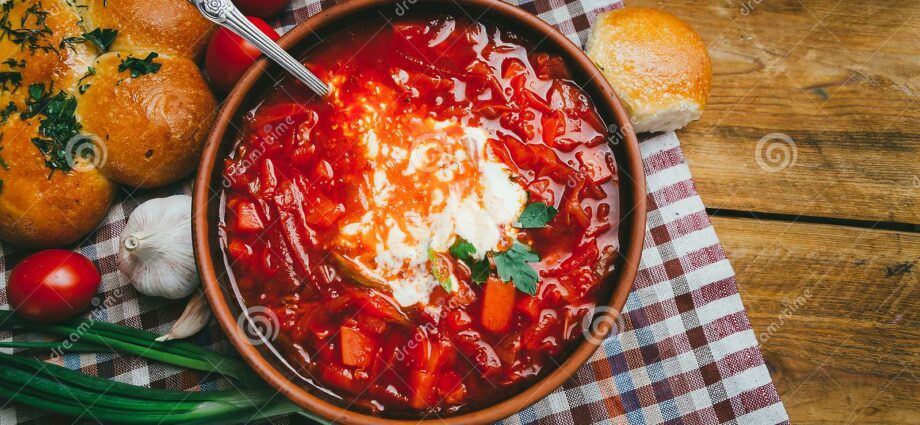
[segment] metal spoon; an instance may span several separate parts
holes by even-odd
[[[214,23],[230,30],[258,48],[261,52],[304,83],[312,90],[321,96],[325,96],[329,90],[328,86],[324,83],[303,65],[289,54],[252,24],[236,7],[230,0],[187,0],[196,6],[203,16]]]

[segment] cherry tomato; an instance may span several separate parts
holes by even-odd
[[[234,0],[233,2],[241,11],[245,15],[257,16],[263,18],[268,18],[277,14],[285,8],[289,4],[289,0]]]
[[[92,262],[80,254],[72,251],[56,249],[36,253],[26,258],[13,269],[7,287],[7,294],[10,304],[19,315],[38,322],[48,323],[57,322],[74,316],[84,310],[90,303],[96,292],[101,280],[100,274]]]
[[[220,91],[227,92],[231,90],[236,83],[250,66],[261,56],[261,52],[254,46],[232,32],[224,28],[219,28],[211,38],[206,52],[205,65],[208,75],[213,86]],[[280,37],[278,33],[262,19],[254,17],[247,17],[251,22],[271,39],[276,40]]]

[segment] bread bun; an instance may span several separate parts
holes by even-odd
[[[162,66],[157,72],[132,78],[128,71],[119,72],[119,65],[128,57],[145,58],[149,51],[107,53],[98,59],[95,66],[96,74],[86,81],[90,86],[80,99],[77,111],[85,132],[98,136],[106,150],[106,160],[100,167],[104,175],[123,185],[146,188],[161,186],[178,181],[191,173],[196,167],[205,138],[212,124],[216,110],[216,102],[196,65],[188,59],[180,57],[160,56],[153,61]]]
[[[647,8],[626,8],[602,13],[594,24],[586,48],[588,55],[599,67],[629,112],[636,133],[676,130],[699,118],[706,104],[711,84],[711,63],[706,47],[701,38],[692,28],[676,17],[660,10]]]
[[[145,188],[160,186],[177,181],[193,172],[217,104],[194,60],[200,54],[213,28],[186,0],[7,0],[0,8],[0,21],[4,22],[4,36],[0,38],[0,239],[27,247],[44,248],[71,244],[95,229],[105,217],[119,184]]]
[[[45,164],[45,159],[32,143],[32,138],[39,137],[37,119],[22,120],[15,118],[0,128],[5,137],[0,144],[2,148],[0,155],[5,166],[0,166],[0,179],[3,183],[0,199],[0,238],[18,245],[35,248],[66,245],[75,242],[93,230],[104,218],[113,199],[116,187],[87,161],[92,159],[77,155],[71,158],[75,169],[68,172],[57,170],[51,174]]]
[[[163,0],[90,0],[84,16],[92,28],[117,28],[119,32],[112,49],[121,51],[134,50],[149,50],[192,58],[199,56],[208,41],[213,24],[202,17],[196,8],[189,1]]]
[[[82,31],[77,24],[80,18],[72,9],[56,1],[43,2],[43,9],[37,9],[34,1],[14,0],[8,13],[8,21],[14,30],[25,28],[32,30],[48,28],[42,37],[36,37],[33,41],[15,42],[13,36],[0,37],[0,56],[3,62],[0,66],[0,72],[13,72],[22,75],[18,87],[0,91],[0,107],[5,107],[11,100],[22,110],[29,86],[34,83],[52,84],[57,88],[73,93],[77,90],[77,82],[95,58],[90,47],[81,43],[73,44],[65,44],[64,48],[59,47],[64,39],[80,36]],[[41,18],[43,25],[36,24]]]

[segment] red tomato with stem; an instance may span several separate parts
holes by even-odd
[[[261,52],[256,47],[226,28],[219,28],[212,37],[208,45],[205,61],[205,67],[212,85],[221,92],[229,92],[250,66],[261,56]],[[247,17],[257,28],[274,41],[281,37],[273,28],[260,18],[254,17]]]
[[[100,273],[89,259],[78,253],[66,250],[54,249],[39,252],[28,257],[14,267],[7,285],[7,294],[10,304],[19,315],[25,318],[44,323],[53,323],[72,317],[84,310],[91,302],[101,281]]]
[[[244,15],[251,16],[257,16],[263,18],[268,18],[276,15],[286,8],[289,3],[289,0],[234,0],[233,2],[241,11]]]

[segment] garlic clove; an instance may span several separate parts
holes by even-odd
[[[177,195],[169,197],[150,200],[137,207],[132,213],[121,235],[117,264],[118,268],[139,292],[145,295],[177,299],[188,297],[199,285],[199,278],[194,258],[191,223],[192,198],[186,195]]]
[[[160,342],[178,339],[183,339],[192,336],[205,327],[208,323],[211,317],[211,311],[205,296],[204,292],[199,290],[189,301],[185,309],[179,318],[174,324],[168,333],[155,340]]]

